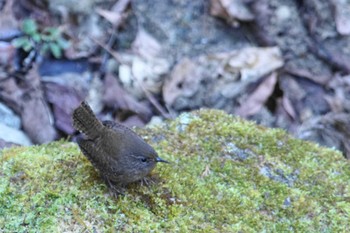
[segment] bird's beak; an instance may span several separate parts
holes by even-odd
[[[156,159],[156,163],[157,162],[170,163],[168,161],[161,159],[163,158],[157,157]]]

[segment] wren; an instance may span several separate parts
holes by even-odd
[[[168,162],[160,158],[154,149],[133,131],[127,127],[113,121],[104,121],[102,122],[97,119],[89,105],[83,101],[80,106],[75,109],[73,113],[73,127],[85,135],[85,138],[78,138],[77,142],[82,152],[99,172],[109,188],[117,193],[127,185],[127,184],[141,180],[153,170],[158,162]]]

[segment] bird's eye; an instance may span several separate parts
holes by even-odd
[[[141,160],[143,162],[147,162],[147,159],[143,157]]]

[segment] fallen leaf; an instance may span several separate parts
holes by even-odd
[[[178,63],[173,69],[170,74],[170,78],[166,80],[163,86],[163,95],[165,102],[169,108],[172,108],[177,111],[193,109],[201,107],[207,107],[224,109],[229,112],[234,112],[237,106],[239,97],[247,94],[249,85],[256,83],[264,76],[283,66],[284,63],[282,57],[281,52],[277,47],[261,48],[250,47],[229,52],[205,55],[192,59],[185,58]]]
[[[10,65],[14,63],[14,59],[16,54],[16,49],[11,43],[5,42],[0,41],[0,66],[5,67]]]
[[[144,121],[140,116],[136,115],[131,115],[133,116],[129,116],[122,122],[121,122],[122,124],[127,126],[130,127],[141,127],[145,126],[145,122]]]
[[[69,86],[68,84],[64,85],[59,84],[52,82],[46,82],[45,87],[46,95],[48,100],[53,106],[53,111],[55,119],[55,123],[56,127],[67,134],[71,134],[75,132],[75,130],[72,125],[72,114],[74,110],[85,98],[86,93],[79,92],[74,86]]]
[[[8,1],[4,1],[1,3],[5,5],[2,6],[2,10],[0,10],[0,34],[10,29],[12,30],[18,28],[18,21],[15,17],[15,13],[13,11],[13,5],[14,5],[16,1],[12,0],[6,0]]]
[[[53,125],[54,124],[52,115],[49,107],[44,97],[41,85],[40,77],[37,70],[37,66],[35,66],[20,80],[15,80],[12,78],[7,79],[0,82],[0,90],[1,88],[0,96],[3,102],[21,116],[22,126],[24,130],[33,142],[39,144],[48,142],[53,140],[57,137],[56,131]]]
[[[113,12],[115,12],[119,13],[124,12],[127,8],[131,1],[132,0],[118,0],[113,6],[112,8],[111,8]]]
[[[303,123],[299,128],[296,134],[297,137],[304,140],[308,140],[316,142],[321,145],[333,148],[336,148],[344,153],[344,156],[348,159],[350,159],[350,140],[349,142],[350,134],[350,114],[342,113],[329,113],[323,116],[314,117]]]
[[[139,99],[145,98],[145,91],[149,92],[156,95],[160,94],[162,85],[164,81],[164,77],[168,72],[170,68],[170,62],[161,56],[162,48],[158,41],[145,31],[140,29],[132,45],[132,53],[118,53],[117,59],[121,64],[119,67],[119,78],[125,89],[130,93]]]
[[[282,99],[282,105],[284,109],[288,114],[291,118],[295,120],[296,118],[296,113],[294,108],[290,100],[287,96],[283,96]]]
[[[228,21],[229,22],[234,22],[235,20],[246,21],[251,21],[254,19],[254,15],[242,0],[211,0],[210,3],[210,14],[214,16],[220,17]]]
[[[21,97],[21,102],[17,104],[21,105],[21,115],[23,128],[28,135],[34,143],[40,144],[45,143],[52,141],[57,137],[57,133],[55,129],[52,114],[48,106],[41,89],[40,77],[37,70],[35,65],[28,73],[25,78],[27,79],[27,84],[31,87],[25,91]]]
[[[120,0],[116,2],[111,9],[112,10],[107,10],[99,8],[96,9],[96,12],[107,20],[112,24],[114,28],[118,28],[124,21],[127,17],[127,15],[125,12],[131,0]]]
[[[328,84],[326,89],[330,89],[332,91],[332,95],[329,95],[325,96],[325,98],[330,106],[332,110],[332,112],[349,112],[350,110],[350,75],[341,76],[340,74],[334,76]]]
[[[312,81],[321,85],[325,85],[326,84],[330,81],[331,77],[327,75],[318,75],[317,77],[308,70],[300,68],[300,67],[293,68],[291,67],[287,67],[283,70],[295,76],[306,78]]]
[[[247,117],[253,115],[259,111],[273,92],[277,81],[277,76],[276,72],[273,72],[262,82],[261,83],[256,89],[244,102],[241,106],[237,109],[236,114],[243,117]]]
[[[333,5],[335,12],[334,10],[335,16],[335,20],[336,26],[338,33],[345,36],[350,35],[350,2],[345,0],[332,0]]]
[[[201,77],[200,75],[200,71],[197,66],[196,63],[187,58],[185,58],[177,64],[173,70],[170,75],[170,79],[166,81],[163,87],[163,97],[165,102],[167,106],[171,106],[179,96],[192,97],[198,90]]]
[[[135,39],[132,44],[132,51],[144,58],[147,59],[152,59],[160,55],[162,48],[160,44],[156,39],[143,29],[141,29],[143,28],[139,29]]]
[[[124,14],[117,13],[112,11],[105,10],[100,8],[97,8],[96,11],[97,13],[108,21],[116,28],[120,26],[126,17]]]
[[[259,77],[263,76],[278,68],[282,67],[284,63],[282,57],[282,53],[278,47],[267,47],[263,48],[253,47],[248,47],[237,51],[232,52],[229,56],[226,69],[232,72],[236,72],[239,71],[241,75],[241,79],[244,81],[249,79],[250,80]]]
[[[148,121],[152,115],[152,111],[151,111],[149,106],[138,102],[135,98],[124,90],[117,81],[116,77],[114,77],[112,73],[107,73],[105,78],[104,85],[104,89],[105,91],[103,95],[103,101],[105,105],[114,109],[118,109],[127,110],[131,112],[135,113],[141,117],[144,121]]]

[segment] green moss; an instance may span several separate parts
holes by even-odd
[[[120,231],[135,232],[219,232],[291,232],[345,232],[350,229],[350,164],[339,152],[295,139],[278,129],[267,129],[216,110],[203,110],[194,113],[181,115],[177,120],[156,127],[145,129],[140,132],[170,164],[159,164],[153,173],[154,182],[148,187],[137,184],[130,185],[126,194],[117,198],[111,197],[105,185],[91,165],[80,152],[75,144],[63,141],[40,146],[14,148],[0,152],[0,224],[5,232],[59,232],[68,231],[81,232],[85,231],[114,232]]]

